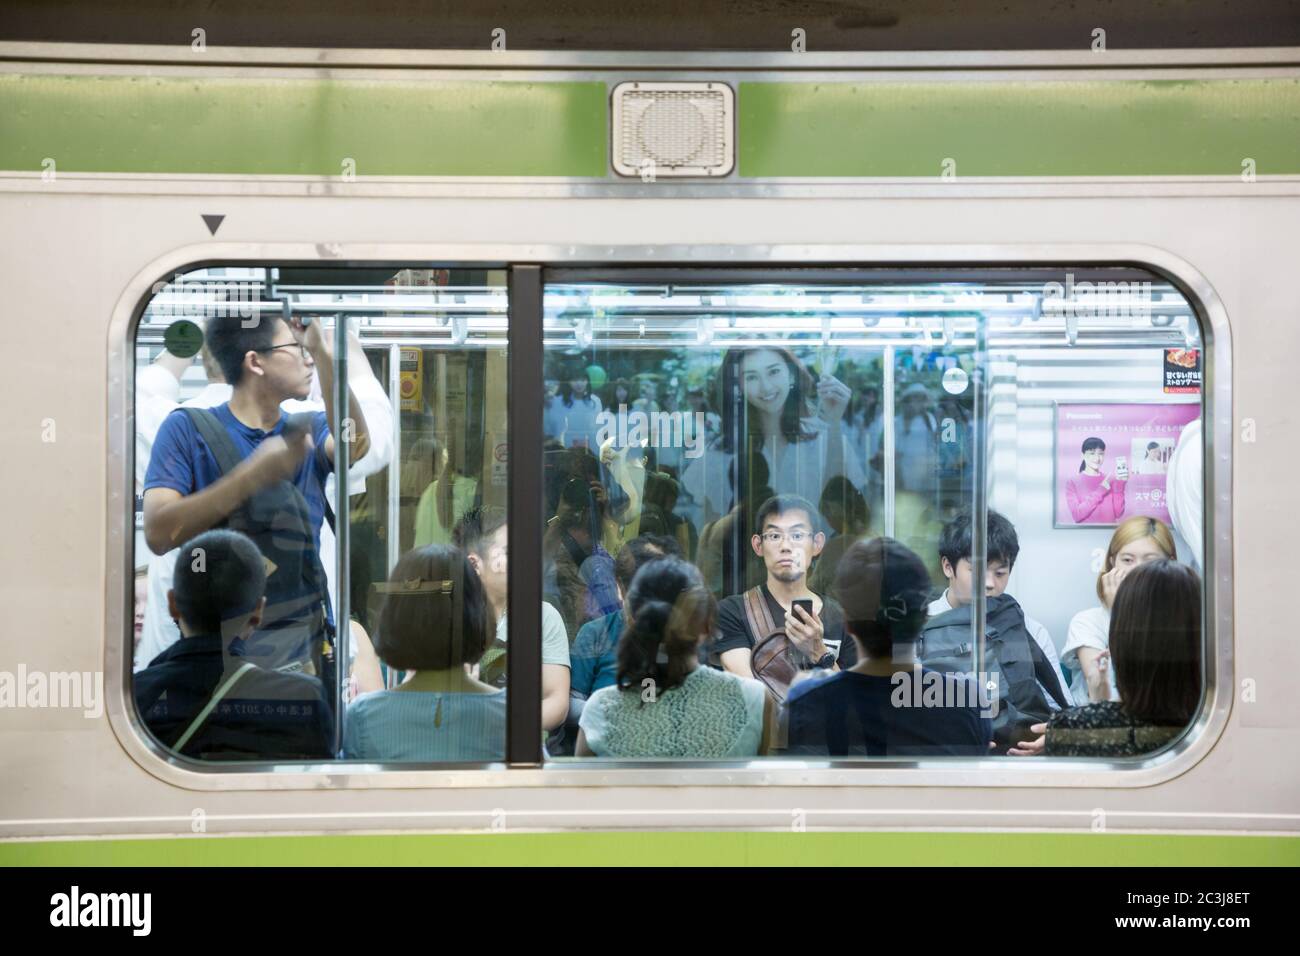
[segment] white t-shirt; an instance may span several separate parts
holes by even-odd
[[[1191,550],[1194,564],[1199,572],[1203,567],[1203,516],[1204,480],[1202,460],[1202,424],[1199,418],[1185,425],[1169,462],[1166,482],[1167,504],[1173,526]]]
[[[866,487],[866,476],[860,452],[855,450],[845,427],[841,434],[843,468],[832,470],[826,466],[828,451],[828,427],[820,418],[804,418],[803,427],[816,435],[812,439],[787,445],[779,465],[773,466],[776,444],[775,438],[764,441],[762,452],[770,470],[769,485],[776,494],[793,494],[804,498],[819,507],[824,488],[833,477],[842,476],[860,491]],[[734,502],[734,491],[730,471],[736,455],[715,447],[704,450],[704,455],[688,466],[682,477],[682,486],[703,509],[704,520],[710,521],[728,513]]]
[[[569,645],[564,622],[559,612],[549,602],[542,602],[542,663],[570,667]],[[505,644],[508,638],[507,615],[503,613],[496,628],[496,639]]]
[[[1060,658],[1048,631],[1041,623],[1025,614],[1026,630],[1040,648],[1057,677],[1063,691],[1065,691]],[[929,604],[929,616],[934,617],[952,609],[946,589],[944,595]],[[1047,688],[1039,682],[1039,687],[1052,710],[1056,711],[1062,709]],[[1067,695],[1072,693],[1067,690]]]
[[[138,486],[142,486],[156,436],[165,418],[178,407],[212,408],[230,401],[234,389],[225,383],[210,383],[192,398],[178,405],[179,381],[173,374],[155,364],[138,371],[136,378],[136,453],[135,468]],[[141,639],[135,652],[133,670],[143,670],[156,656],[180,639],[179,630],[169,614],[166,595],[170,589],[179,548],[160,556],[149,553],[146,609]],[[365,492],[365,479],[386,467],[392,456],[392,410],[386,394],[375,378],[358,376],[349,383],[365,418],[371,443],[366,455],[349,469],[349,484],[353,495]],[[319,555],[325,571],[332,607],[338,607],[335,537],[327,522],[321,526]],[[281,405],[287,413],[324,410],[323,402],[288,400]],[[335,478],[331,473],[325,486],[326,500],[336,509]],[[355,657],[355,646],[350,646],[350,657]]]
[[[1070,621],[1066,644],[1062,652],[1062,660],[1072,669],[1074,676],[1071,686],[1071,693],[1077,706],[1083,706],[1090,702],[1087,687],[1087,682],[1078,658],[1078,650],[1083,646],[1101,651],[1108,649],[1110,612],[1101,605],[1077,613]],[[1111,700],[1120,700],[1112,665],[1107,671]]]

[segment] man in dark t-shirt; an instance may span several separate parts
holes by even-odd
[[[764,562],[768,574],[760,589],[776,627],[784,629],[794,646],[790,661],[800,670],[847,668],[857,662],[856,646],[845,636],[843,612],[834,601],[816,594],[808,588],[808,577],[812,563],[825,545],[825,534],[814,531],[817,525],[815,508],[804,499],[794,495],[778,495],[765,502],[759,509],[751,545]],[[719,603],[718,623],[720,635],[713,644],[713,655],[724,669],[745,677],[752,677],[751,656],[757,637],[747,623],[743,594],[727,597]],[[812,600],[813,614],[793,603],[799,600]]]
[[[320,678],[300,673],[284,673],[260,667],[244,655],[247,640],[260,623],[266,607],[266,574],[264,557],[253,541],[241,533],[222,529],[199,534],[181,547],[168,597],[169,609],[178,622],[182,638],[153,659],[152,664],[135,675],[134,693],[140,716],[153,735],[167,748],[189,757],[214,760],[329,759],[334,755],[334,716],[327,691]]]

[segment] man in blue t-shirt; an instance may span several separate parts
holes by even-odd
[[[266,636],[293,626],[328,604],[318,556],[320,528],[325,515],[325,480],[334,467],[335,441],[328,424],[333,416],[334,363],[331,344],[319,320],[304,327],[300,321],[261,315],[251,328],[237,314],[209,319],[205,334],[206,346],[234,391],[229,402],[211,410],[239,461],[227,470],[221,467],[222,450],[213,448],[185,409],[172,411],[157,434],[144,483],[144,534],[149,548],[159,555],[209,529],[229,523],[256,540],[268,565],[268,606],[260,638],[250,643],[250,656],[277,667],[301,662],[300,648]],[[305,399],[310,391],[313,366],[317,371],[327,411],[306,415],[305,427],[292,427],[280,404],[289,399]],[[366,423],[354,396],[350,395],[351,459],[360,459],[370,446]]]

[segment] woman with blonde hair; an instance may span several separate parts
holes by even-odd
[[[1112,535],[1103,567],[1095,584],[1099,605],[1077,613],[1071,620],[1061,661],[1075,673],[1070,690],[1076,704],[1084,705],[1092,701],[1119,700],[1119,694],[1114,674],[1110,664],[1109,636],[1111,608],[1120,584],[1128,573],[1138,566],[1159,559],[1177,560],[1176,546],[1170,527],[1156,519],[1139,515],[1123,521]]]

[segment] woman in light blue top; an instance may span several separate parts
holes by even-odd
[[[361,695],[347,709],[343,750],[345,758],[383,762],[499,761],[505,759],[506,693],[471,677],[467,669],[482,657],[490,635],[483,589],[477,575],[460,550],[444,545],[430,545],[407,553],[393,569],[378,626],[374,650],[390,669],[415,670],[414,675],[398,688]]]
[[[577,756],[722,758],[752,756],[768,752],[773,709],[765,689],[758,681],[699,666],[699,646],[715,629],[717,607],[697,568],[675,556],[645,563],[632,580],[624,607],[628,620],[618,646],[617,685],[596,691],[584,706],[575,752]]]

